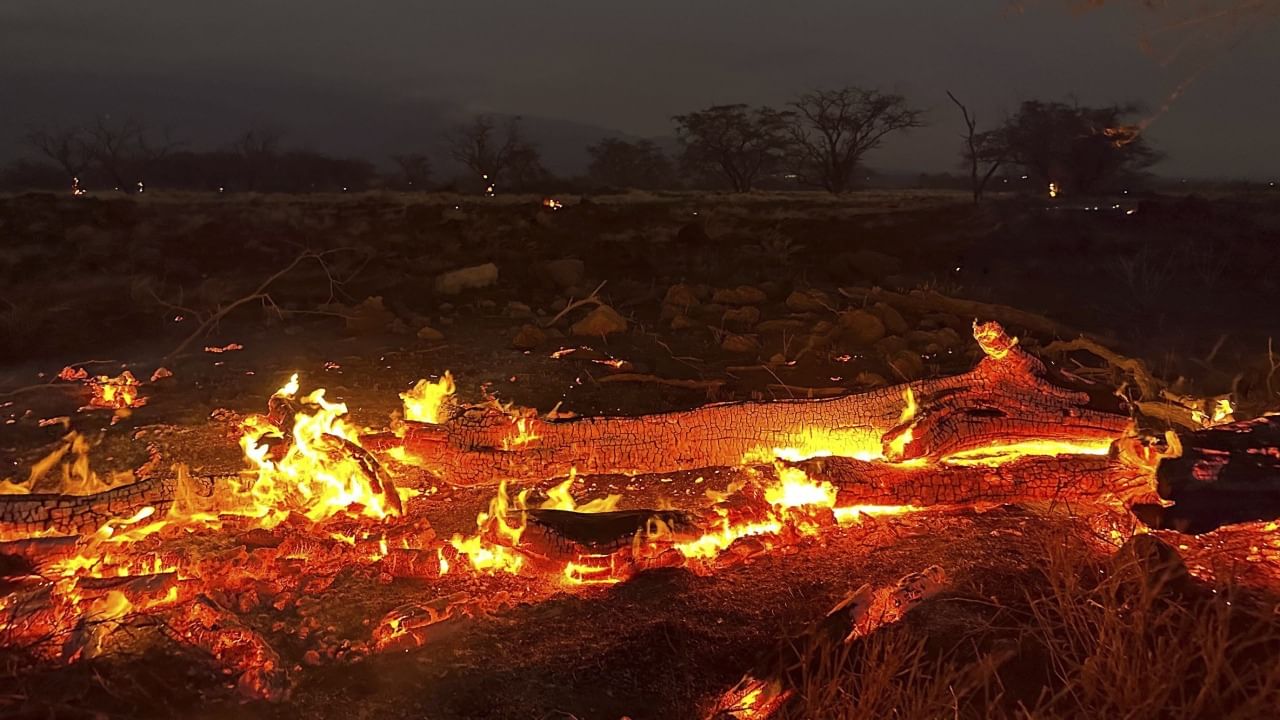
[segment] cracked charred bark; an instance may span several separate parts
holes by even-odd
[[[1043,363],[1020,348],[994,324],[976,327],[987,355],[968,373],[828,399],[718,404],[681,412],[631,417],[587,417],[555,422],[526,418],[522,433],[510,417],[493,408],[472,408],[439,425],[411,423],[402,440],[382,437],[369,442],[384,449],[399,444],[450,483],[461,485],[496,484],[499,480],[534,481],[567,475],[572,469],[584,474],[651,474],[764,461],[780,456],[844,455],[866,459],[934,459],[976,448],[1035,440],[1102,444],[1123,435],[1131,424],[1127,415],[1092,407],[1089,395],[1052,383]]]

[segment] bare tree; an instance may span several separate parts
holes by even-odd
[[[494,194],[500,181],[509,179],[518,185],[529,181],[532,176],[543,172],[536,147],[524,139],[519,130],[519,118],[510,118],[502,129],[498,128],[496,119],[488,115],[479,115],[466,124],[457,126],[448,136],[449,151],[454,160],[465,167],[483,183],[486,194]]]
[[[791,134],[798,160],[797,173],[802,181],[838,193],[851,189],[855,172],[864,154],[878,147],[888,133],[923,126],[921,111],[908,107],[905,98],[899,95],[851,86],[832,90],[819,90],[804,94],[790,104],[794,110]]]
[[[87,143],[84,130],[76,126],[32,129],[26,136],[27,142],[42,154],[57,164],[66,175],[69,182],[75,184],[90,164],[90,148]]]
[[[753,109],[744,104],[716,106],[674,117],[679,138],[684,148],[681,161],[685,170],[695,175],[722,177],[736,193],[751,191],[760,176],[774,170],[780,165],[787,147],[788,114],[766,106]]]
[[[978,132],[976,128],[976,116],[948,90],[947,95],[960,110],[966,126],[964,159],[969,165],[974,204],[980,203],[986,187],[991,178],[1007,158],[1007,144],[998,140],[997,131]]]
[[[108,180],[118,189],[126,189],[129,185],[130,166],[136,159],[143,133],[143,125],[135,119],[128,118],[118,124],[112,122],[109,116],[98,116],[88,130],[90,152],[94,162]]]
[[[242,182],[245,190],[250,191],[258,190],[279,154],[282,133],[278,129],[267,127],[246,130],[232,142],[232,152],[238,156],[242,169]]]
[[[431,162],[425,154],[418,153],[392,155],[391,158],[399,170],[399,180],[404,190],[425,190],[430,182],[432,174]]]

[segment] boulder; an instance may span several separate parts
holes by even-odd
[[[886,336],[886,327],[879,317],[868,311],[859,309],[842,311],[838,318],[838,323],[842,329],[842,336],[858,347],[869,347]]]
[[[893,335],[900,335],[906,333],[910,328],[904,317],[893,307],[883,302],[879,302],[874,305],[871,310],[883,322],[887,332]]]
[[[436,342],[444,340],[445,336],[442,332],[429,326],[423,326],[417,331],[416,335],[419,339],[430,342]]]
[[[722,317],[722,321],[724,325],[731,326],[742,329],[748,329],[755,325],[760,319],[760,310],[752,306],[743,306],[745,307],[732,308],[725,311]]]
[[[742,285],[735,288],[722,288],[715,291],[711,299],[713,303],[732,305],[757,305],[767,301],[767,294],[756,286]]]
[[[627,331],[628,322],[615,310],[607,305],[599,305],[586,316],[571,326],[571,332],[574,336],[587,337],[599,337]]]
[[[729,333],[724,336],[720,347],[727,352],[740,353],[753,353],[758,351],[760,347],[758,340],[755,336],[749,335],[741,335]]]
[[[434,285],[436,293],[444,295],[455,295],[469,289],[475,289],[487,287],[496,283],[498,278],[498,268],[493,262],[484,264],[468,267],[440,274],[435,278]]]
[[[562,289],[577,286],[582,282],[585,274],[585,264],[582,260],[575,258],[563,258],[546,262],[543,267],[543,273],[551,282]]]
[[[820,290],[811,289],[793,291],[787,298],[785,302],[787,308],[795,312],[820,312],[828,310],[833,307],[832,300],[828,294]]]
[[[517,349],[524,350],[533,350],[544,345],[548,338],[547,333],[542,329],[532,324],[524,324],[512,339],[512,346]]]

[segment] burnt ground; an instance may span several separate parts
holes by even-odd
[[[521,405],[589,414],[655,412],[732,399],[804,396],[804,388],[856,390],[969,368],[976,352],[964,333],[972,317],[903,309],[899,326],[869,336],[843,312],[862,307],[837,293],[845,286],[931,291],[1046,314],[1070,330],[1096,333],[1189,394],[1235,392],[1239,404],[1274,409],[1280,382],[1267,342],[1280,328],[1269,309],[1280,299],[1280,197],[1126,198],[1069,206],[1009,198],[975,210],[960,196],[931,193],[864,193],[837,200],[808,195],[604,197],[545,211],[537,199],[382,195],[279,197],[170,196],[77,198],[31,195],[0,199],[0,354],[0,478],[19,479],[66,431],[39,421],[62,416],[93,440],[92,463],[99,472],[139,467],[150,443],[199,472],[231,472],[242,466],[231,423],[209,419],[218,409],[255,413],[292,372],[350,406],[357,423],[385,427],[411,382],[452,370],[464,402],[490,394]],[[858,527],[703,577],[684,570],[650,571],[618,586],[566,589],[515,578],[382,581],[356,572],[339,576],[316,604],[338,637],[367,640],[369,624],[399,603],[457,592],[511,595],[513,602],[492,616],[451,623],[427,647],[410,653],[314,667],[301,664],[307,644],[271,630],[271,614],[251,619],[296,667],[290,703],[243,705],[201,658],[164,648],[25,677],[17,706],[68,715],[94,708],[122,716],[287,717],[695,717],[759,657],[815,619],[852,586],[887,583],[935,562],[945,566],[957,597],[1021,594],[1029,546],[1020,539],[1065,521],[1013,508],[981,514],[915,516],[868,531]],[[127,366],[144,382],[162,362],[175,376],[143,385],[148,404],[112,425],[108,412],[77,412],[85,393],[51,379],[64,365],[84,363],[91,372],[114,375]],[[412,479],[432,492],[416,504],[441,537],[470,529],[493,489],[456,489],[426,477]],[[523,326],[541,324],[605,281],[599,296],[629,321],[625,333],[574,338],[570,326],[590,309],[574,310],[522,350],[511,345]],[[308,260],[267,288],[272,303],[245,303],[176,357],[162,360],[215,310],[243,297],[305,250],[328,251],[324,266]],[[447,296],[433,286],[438,273],[488,262],[499,268],[496,284]],[[626,506],[640,506],[682,482],[601,480],[598,492],[627,490]],[[599,359],[625,359],[623,372],[702,384],[696,388],[608,379],[620,372]],[[662,302],[677,283],[699,300],[674,312]],[[714,292],[743,286],[761,291],[747,304]],[[817,306],[786,302],[797,291],[816,291]],[[758,307],[759,315],[724,316],[737,307]],[[1032,348],[1054,338],[1021,333]],[[243,351],[202,352],[233,342]]]

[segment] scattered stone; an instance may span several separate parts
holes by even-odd
[[[1176,594],[1187,591],[1192,582],[1184,560],[1175,548],[1160,539],[1147,534],[1140,534],[1131,538],[1123,544],[1111,559],[1111,574],[1120,581],[1121,586],[1137,594],[1155,590],[1159,592]]]
[[[589,337],[598,337],[626,331],[628,325],[626,320],[615,310],[607,305],[599,305],[586,316],[571,326],[571,333],[576,336]]]
[[[430,342],[435,342],[444,340],[445,336],[442,332],[429,326],[423,326],[418,330],[416,334],[419,339]]]
[[[898,352],[903,351],[908,349],[909,345],[908,341],[901,336],[895,335],[889,335],[874,344],[872,348],[884,357],[888,357]]]
[[[561,288],[569,288],[579,285],[583,280],[585,273],[585,264],[582,260],[575,258],[564,258],[546,262],[543,267],[544,274],[556,285]]]
[[[671,319],[670,326],[672,330],[680,330],[697,328],[701,324],[684,314],[679,314]]]
[[[826,335],[831,333],[835,326],[829,321],[823,320],[814,324],[812,330],[813,333],[819,335]]]
[[[760,347],[758,339],[754,336],[750,335],[742,335],[727,333],[721,343],[721,348],[727,352],[742,353],[750,353],[757,352]]]
[[[802,320],[791,318],[782,318],[765,320],[758,323],[755,328],[756,332],[762,334],[779,334],[788,333],[795,334],[801,332],[806,328],[807,324]]]
[[[346,328],[348,332],[359,335],[380,333],[390,331],[393,323],[398,319],[390,310],[385,307],[381,296],[371,296],[349,310],[346,316]]]
[[[504,310],[504,314],[508,317],[519,320],[526,320],[533,319],[535,315],[530,306],[524,303],[516,301],[509,301]]]
[[[663,304],[672,306],[683,309],[699,304],[700,301],[694,288],[686,283],[671,285],[663,299]]]
[[[548,338],[547,332],[533,324],[526,324],[521,327],[512,340],[512,346],[517,349],[524,350],[533,350],[538,348],[545,344]]]
[[[764,291],[756,287],[747,285],[741,285],[736,288],[725,288],[717,289],[712,296],[712,302],[730,305],[757,305],[766,301],[767,297]]]
[[[905,380],[915,380],[923,376],[924,370],[924,363],[917,353],[909,350],[900,350],[886,358],[886,362],[897,375]]]
[[[887,380],[880,374],[868,371],[860,371],[853,379],[854,384],[866,388],[882,387],[888,384]]]
[[[723,324],[745,329],[752,327],[759,321],[760,315],[760,310],[752,306],[744,306],[744,307],[729,309],[725,311],[722,317]]]
[[[475,289],[487,287],[496,283],[498,278],[498,268],[493,262],[469,267],[440,274],[435,278],[434,287],[437,293],[445,295],[456,295],[467,289]]]
[[[882,302],[878,302],[872,307],[871,312],[881,319],[888,333],[894,335],[901,335],[906,333],[911,328],[904,318],[894,307]]]
[[[833,307],[830,295],[820,290],[814,289],[794,290],[787,298],[785,302],[787,308],[795,312],[820,312],[828,310]]]
[[[886,329],[884,324],[879,317],[868,311],[859,309],[843,311],[839,316],[838,321],[843,331],[843,336],[859,347],[870,347],[876,342],[885,337]]]

